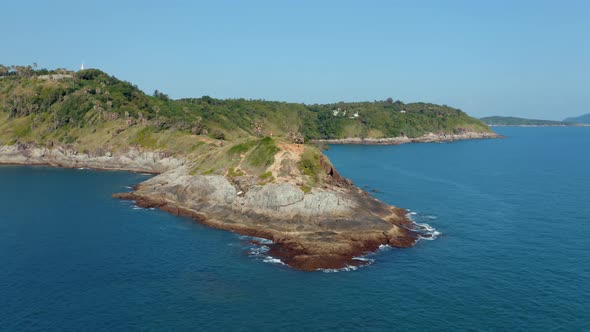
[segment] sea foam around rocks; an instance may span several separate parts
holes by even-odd
[[[433,226],[423,221],[428,220],[430,221],[438,219],[436,216],[428,215],[423,215],[412,211],[407,214],[408,218],[413,221],[414,227],[411,228],[411,230],[419,234],[419,239],[426,240],[430,240],[428,241],[434,240],[439,237],[442,233],[438,231]]]

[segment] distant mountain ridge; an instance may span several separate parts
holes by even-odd
[[[559,121],[547,120],[531,119],[515,117],[493,116],[481,118],[480,120],[489,125],[504,126],[575,126],[576,124],[572,122]]]
[[[571,122],[579,123],[590,124],[590,113],[575,117],[566,118],[564,121]]]

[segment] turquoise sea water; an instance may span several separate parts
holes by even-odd
[[[327,153],[341,173],[385,201],[411,210],[415,219],[433,226],[443,234],[433,241],[421,241],[412,249],[387,249],[370,256],[374,263],[354,271],[305,273],[265,261],[265,255],[254,255],[246,239],[228,232],[206,228],[186,218],[175,217],[160,211],[135,208],[132,203],[113,199],[109,196],[148,177],[131,173],[7,166],[0,166],[0,331],[158,330],[183,330],[254,331],[258,330],[433,331],[479,330],[484,331],[590,331],[590,128],[497,128],[507,139],[393,146],[333,146]]]

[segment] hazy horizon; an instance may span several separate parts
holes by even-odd
[[[148,94],[157,89],[175,98],[209,96],[220,98],[239,98],[311,103],[384,100],[389,97],[407,102],[429,102],[456,107],[476,117],[497,115],[557,120],[589,113],[590,95],[586,89],[590,84],[590,44],[584,32],[590,31],[590,4],[582,1],[551,2],[535,1],[476,3],[465,1],[438,2],[422,1],[409,3],[377,1],[363,4],[350,1],[279,3],[268,1],[241,3],[218,1],[148,3],[132,1],[116,2],[108,0],[97,4],[62,1],[55,3],[39,3],[32,1],[4,4],[6,15],[0,23],[0,27],[5,34],[1,63],[6,65],[38,63],[39,67],[78,69],[82,61],[88,67],[98,68],[137,85]]]

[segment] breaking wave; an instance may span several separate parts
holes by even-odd
[[[248,256],[261,261],[268,264],[287,265],[279,259],[271,256],[266,253],[271,249],[267,246],[274,243],[273,241],[263,238],[251,236],[239,235],[238,238],[243,241],[247,243],[245,246]]]
[[[287,265],[280,260],[280,259],[272,257],[273,256],[266,256],[263,260],[263,262],[272,264]]]
[[[409,212],[407,215],[408,218],[413,221],[413,225],[410,229],[418,234],[419,239],[426,240],[434,240],[439,237],[442,233],[438,231],[434,227],[424,221],[432,221],[437,219],[437,216],[420,214],[416,212]]]
[[[374,253],[368,253],[368,254],[361,256],[354,257],[351,259],[362,262],[364,264],[356,265],[348,265],[342,268],[336,269],[317,269],[317,271],[320,271],[326,273],[347,272],[359,270],[357,269],[368,266],[372,264],[375,260],[375,259],[368,257],[376,254]]]
[[[348,266],[338,269],[319,269],[316,271],[320,271],[326,273],[330,273],[345,272],[354,271],[358,269],[359,267],[363,267],[361,266],[354,266],[348,265]]]

